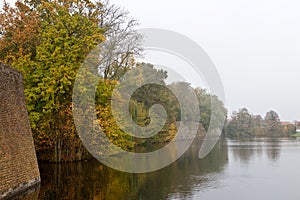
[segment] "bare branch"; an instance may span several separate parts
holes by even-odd
[[[104,36],[106,37],[106,41],[101,45],[102,49],[99,60],[100,61],[99,68],[99,72],[103,77],[105,79],[119,79],[122,74],[132,67],[134,58],[142,56],[143,49],[141,46],[142,36],[136,31],[136,27],[139,25],[137,21],[129,17],[129,13],[123,10],[119,7],[115,5],[111,4],[106,0],[101,4],[104,6],[100,7],[99,6],[100,12],[99,26],[104,29]]]

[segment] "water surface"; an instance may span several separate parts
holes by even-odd
[[[244,199],[242,200],[263,199],[283,199],[296,200],[300,199],[300,172],[300,143],[295,139],[263,139],[241,139],[235,140],[225,139],[220,141],[209,155],[205,159],[199,160],[198,155],[199,147],[202,143],[194,142],[190,149],[176,162],[165,168],[155,172],[144,174],[132,174],[120,172],[105,166],[97,161],[61,164],[40,164],[42,183],[37,195],[39,199],[106,199],[110,200],[135,199],[149,200],[162,199],[202,199],[213,200],[218,199],[227,200]]]

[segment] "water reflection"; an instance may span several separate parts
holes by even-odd
[[[265,153],[270,161],[276,162],[280,157],[282,138],[240,138],[237,140],[229,140],[228,145],[232,152],[234,159],[238,160],[242,163],[246,165],[255,157],[259,157],[263,156],[263,153]]]
[[[10,200],[34,200],[38,199],[40,187],[39,183],[38,185],[35,186],[30,188],[24,192],[15,196],[10,198]]]
[[[60,165],[50,164],[41,164],[40,167],[42,182],[39,192],[29,198],[32,199],[90,199],[101,200],[152,199],[215,199],[219,198],[232,199],[236,199],[234,195],[240,195],[249,194],[243,199],[253,199],[255,192],[259,192],[268,199],[272,197],[282,197],[278,194],[273,196],[274,191],[273,187],[283,187],[289,185],[290,190],[298,185],[296,180],[293,184],[289,184],[295,176],[294,173],[300,164],[296,158],[300,150],[300,143],[295,140],[287,139],[265,139],[257,138],[251,139],[230,140],[223,140],[219,141],[211,153],[205,158],[201,160],[197,157],[201,141],[195,141],[186,153],[176,162],[165,168],[155,172],[144,174],[131,174],[118,171],[107,167],[95,160],[90,162],[69,163]],[[285,196],[300,195],[296,194],[298,190],[294,190],[286,193],[282,190],[280,190]]]
[[[275,162],[276,161],[280,158],[280,154],[281,148],[280,141],[277,139],[271,139],[269,143],[267,150],[266,148],[267,154],[267,155],[269,159],[270,160]]]
[[[217,180],[214,176],[222,171],[227,161],[227,149],[223,142],[219,142],[209,156],[201,160],[198,157],[198,153],[201,142],[196,141],[187,152],[178,161],[163,169],[155,172],[144,174],[132,174],[120,172],[105,166],[97,161],[74,163],[69,163],[57,165],[55,164],[40,164],[40,168],[42,179],[42,184],[39,193],[38,199],[107,199],[111,200],[132,199],[164,199],[170,196],[175,195],[184,198],[192,195],[193,191],[208,187],[215,184]]]
[[[296,139],[288,138],[249,138],[243,139],[239,138],[238,140],[228,140],[227,146],[228,148],[228,166],[223,172],[224,176],[219,178],[222,187],[216,188],[210,188],[205,191],[201,190],[193,194],[192,199],[210,200],[213,199],[241,199],[245,200],[262,199],[272,199],[276,200],[287,199],[297,200],[300,196],[300,192],[298,188],[300,177],[297,171],[299,170],[300,162],[299,158],[300,152],[300,144]]]

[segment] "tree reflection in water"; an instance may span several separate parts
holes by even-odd
[[[99,200],[106,199],[110,200],[135,199],[166,199],[170,194],[177,195],[181,198],[188,197],[194,190],[204,188],[210,185],[214,185],[217,180],[214,178],[214,174],[218,174],[223,170],[225,165],[228,161],[227,148],[224,144],[225,141],[220,141],[209,155],[201,161],[198,157],[198,153],[201,141],[195,141],[189,149],[179,160],[167,167],[158,171],[144,174],[131,174],[117,171],[103,165],[96,160],[85,162],[57,164],[40,164],[40,168],[42,183],[39,192],[32,199],[92,199]]]
[[[210,154],[202,160],[198,158],[199,147],[201,146],[201,141],[194,141],[192,145],[186,153],[179,159],[169,166],[158,171],[142,174],[133,174],[121,172],[107,167],[96,160],[85,162],[57,164],[40,164],[42,183],[39,190],[39,188],[14,199],[80,199],[111,200],[152,199],[187,199],[191,198],[198,193],[205,193],[212,188],[219,188],[223,187],[223,181],[228,179],[234,181],[238,176],[242,181],[245,178],[243,174],[252,170],[256,173],[255,169],[260,167],[262,171],[266,170],[269,165],[268,160],[272,163],[276,163],[281,160],[280,156],[282,149],[288,150],[288,148],[297,149],[299,144],[289,139],[263,138],[240,138],[236,140],[220,140]],[[237,170],[240,172],[235,172],[231,170]],[[180,142],[177,148],[180,148]]]

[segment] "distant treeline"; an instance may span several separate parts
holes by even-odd
[[[242,108],[237,112],[233,112],[231,119],[228,119],[225,128],[225,132],[226,136],[230,137],[243,136],[255,136],[264,137],[262,136],[271,137],[275,137],[290,136],[295,133],[295,125],[285,122],[281,122],[279,116],[276,112],[272,110],[266,113],[265,117],[263,118],[259,115],[254,115],[250,114],[246,108]]]

